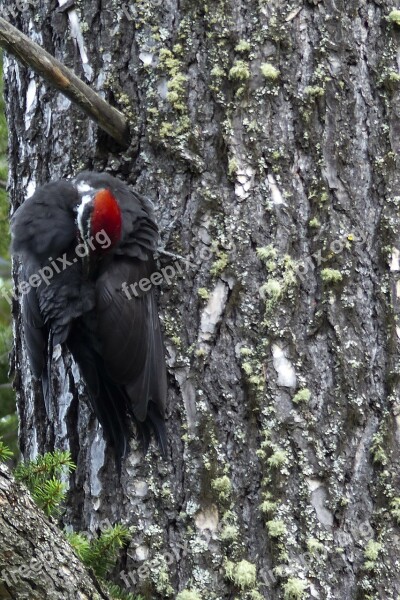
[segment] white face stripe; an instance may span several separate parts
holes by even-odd
[[[90,185],[83,181],[82,181],[77,184],[77,189],[79,193],[84,193],[89,191],[93,189]]]
[[[82,197],[81,203],[78,207],[77,212],[77,224],[83,240],[84,238],[84,233],[82,219],[83,213],[86,205],[92,201],[92,196],[90,195],[86,195]]]
[[[83,213],[86,205],[92,201],[94,194],[95,190],[89,184],[84,181],[82,181],[77,184],[77,189],[78,193],[82,195],[81,198],[81,202],[77,209],[77,217],[76,221],[83,241],[85,240],[83,225],[82,220]],[[88,192],[92,192],[91,194],[86,193]]]

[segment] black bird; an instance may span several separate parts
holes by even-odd
[[[107,174],[85,171],[72,180],[61,180],[43,185],[17,209],[11,220],[12,252],[21,257],[24,284],[18,286],[23,295],[22,313],[26,345],[33,377],[42,379],[47,414],[50,414],[50,371],[53,346],[65,343],[79,367],[86,384],[91,404],[108,440],[114,447],[118,466],[128,451],[131,432],[129,415],[135,420],[142,447],[146,453],[153,430],[164,457],[167,443],[164,420],[167,386],[164,350],[157,309],[154,288],[139,283],[147,280],[155,270],[154,254],[158,239],[158,230],[151,203],[118,179]]]

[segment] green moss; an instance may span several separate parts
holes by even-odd
[[[229,177],[234,177],[236,174],[238,170],[238,164],[236,159],[235,158],[231,158],[229,161],[228,166],[228,173]]]
[[[241,356],[246,359],[241,363],[242,369],[247,377],[248,382],[252,385],[260,389],[264,387],[265,381],[262,364],[253,356],[253,352],[248,349],[242,349]]]
[[[223,252],[219,254],[219,258],[214,262],[210,270],[210,274],[213,276],[217,276],[221,274],[225,269],[228,263],[228,254]]]
[[[232,485],[230,480],[228,476],[224,475],[224,476],[214,479],[211,483],[211,488],[217,492],[220,500],[227,500],[229,497],[232,489]]]
[[[309,401],[311,397],[311,393],[309,389],[307,388],[303,388],[296,393],[292,399],[292,401],[296,404],[309,402]]]
[[[264,600],[264,597],[256,590],[252,590],[248,592],[250,600]]]
[[[274,452],[268,459],[267,462],[270,467],[274,468],[278,468],[282,466],[287,463],[287,454],[285,450],[277,448]]]
[[[199,297],[203,300],[208,300],[209,298],[209,293],[207,289],[205,288],[199,288],[197,292]]]
[[[289,578],[287,582],[284,586],[284,600],[301,600],[305,597],[305,592],[308,586],[307,582],[302,579],[298,578]]]
[[[380,552],[382,548],[382,544],[379,543],[371,539],[368,543],[364,551],[364,557],[367,559],[363,566],[365,570],[370,571],[375,570],[376,566],[376,562],[378,558]]]
[[[249,348],[245,347],[242,347],[240,350],[240,352],[241,356],[246,357],[251,356],[253,354],[253,350]]]
[[[248,65],[244,60],[239,60],[234,63],[233,67],[229,70],[229,78],[240,81],[247,81],[250,77],[250,70]]]
[[[239,531],[237,526],[229,524],[227,524],[221,531],[220,536],[221,541],[230,542],[237,540],[239,536]]]
[[[270,261],[274,261],[277,259],[278,253],[276,249],[271,245],[269,245],[265,247],[259,247],[256,251],[257,257],[261,260],[266,263]]]
[[[159,53],[159,67],[160,71],[165,72],[168,78],[166,98],[170,106],[172,114],[171,120],[162,122],[160,116],[159,112],[165,110],[160,107],[156,107],[150,106],[148,111],[148,122],[151,133],[150,137],[163,142],[165,146],[174,148],[180,154],[187,143],[187,137],[191,129],[191,124],[187,109],[186,101],[187,89],[186,90],[187,77],[182,71],[183,66],[181,54],[184,48],[179,44],[175,44],[173,51],[162,47]]]
[[[325,191],[321,193],[319,200],[321,204],[323,204],[327,201],[329,197],[328,192]]]
[[[400,74],[394,71],[390,71],[387,76],[388,81],[391,83],[399,83],[400,81]]]
[[[171,75],[176,75],[178,71],[180,64],[180,60],[174,57],[173,53],[169,50],[164,48],[160,50],[159,57],[160,65],[168,70]]]
[[[276,301],[281,297],[282,293],[282,285],[278,280],[271,278],[262,286],[260,291],[272,299]]]
[[[245,40],[242,40],[236,45],[235,50],[235,51],[240,52],[246,52],[250,51],[251,47],[249,42]]]
[[[243,560],[237,563],[226,560],[225,563],[225,574],[227,578],[233,582],[236,586],[242,590],[248,589],[254,587],[256,583],[256,566],[253,564],[245,560]]]
[[[397,497],[392,500],[390,504],[391,510],[390,512],[393,518],[394,518],[398,525],[400,525],[400,497]]]
[[[371,539],[372,540],[369,540],[367,545],[364,551],[364,555],[366,559],[373,561],[376,561],[378,557],[379,553],[382,548],[382,544]]]
[[[216,65],[213,68],[211,71],[211,75],[214,77],[221,77],[225,76],[225,71],[220,67]]]
[[[383,466],[387,464],[388,460],[387,456],[383,447],[383,437],[382,433],[377,433],[372,437],[372,441],[370,451],[374,463],[377,463]]]
[[[319,228],[321,224],[317,217],[315,217],[309,221],[309,226],[312,228]]]
[[[393,9],[389,14],[387,18],[391,23],[397,26],[400,26],[400,10],[396,9]]]
[[[242,368],[245,373],[249,376],[252,375],[253,371],[253,368],[250,362],[247,361],[242,363]]]
[[[169,596],[171,596],[174,590],[173,589],[170,582],[169,572],[165,566],[156,571],[152,570],[152,577],[155,583],[156,590],[161,594]]]
[[[283,521],[275,519],[276,520],[273,520],[267,521],[266,526],[268,530],[270,537],[274,538],[278,538],[283,536],[287,533],[287,529],[285,524]]]
[[[269,274],[273,275],[260,289],[260,294],[265,303],[265,318],[263,325],[270,328],[276,320],[276,313],[277,305],[284,299],[293,302],[294,298],[294,289],[299,283],[297,276],[297,263],[288,255],[279,255],[276,249],[271,245],[257,249],[257,255],[264,263]]]
[[[184,96],[186,91],[184,84],[187,81],[187,77],[182,73],[178,71],[167,84],[168,93],[167,94],[167,99],[174,108],[179,111],[183,111],[187,108],[183,101]]]
[[[270,81],[277,81],[280,75],[280,71],[276,68],[270,63],[263,63],[260,68],[263,76]]]
[[[321,272],[321,277],[324,283],[337,283],[342,281],[343,277],[343,276],[339,270],[328,268],[324,268]]]
[[[173,336],[170,338],[174,345],[178,348],[180,348],[182,344],[181,338],[178,336]]]
[[[184,49],[182,45],[183,44],[178,43],[173,46],[173,53],[176,55],[182,55]]]
[[[189,590],[185,589],[177,595],[176,600],[202,600],[202,598],[197,592],[193,590]]]
[[[324,545],[315,538],[309,538],[306,543],[307,543],[307,548],[309,552],[313,555],[319,554],[323,552],[325,547]]]
[[[249,378],[249,383],[257,387],[262,388],[264,385],[264,379],[263,377],[256,375],[254,375]]]
[[[271,501],[271,496],[268,494],[266,494],[266,498],[262,503],[260,506],[260,510],[265,514],[272,515],[275,511],[277,507],[278,503],[272,500]]]
[[[319,86],[307,86],[304,90],[305,95],[314,98],[323,96],[325,92],[324,88],[323,88]]]
[[[168,122],[163,122],[160,127],[159,132],[160,137],[162,138],[173,137],[174,135],[174,127],[172,123]]]

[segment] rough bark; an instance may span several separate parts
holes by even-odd
[[[72,600],[81,599],[101,600],[110,598],[100,588],[97,582],[88,574],[55,524],[50,522],[35,505],[27,489],[16,483],[10,472],[4,465],[0,465],[0,599],[5,600],[35,600],[68,598]]]
[[[196,590],[201,599],[262,598],[397,598],[399,546],[396,497],[400,496],[398,472],[398,317],[399,123],[399,27],[388,18],[393,4],[360,0],[293,3],[223,0],[211,2],[143,0],[131,5],[90,0],[76,5],[93,74],[92,84],[129,117],[135,138],[129,150],[122,154],[68,102],[12,59],[8,59],[6,76],[10,138],[10,195],[13,208],[39,183],[73,174],[82,168],[108,169],[154,200],[166,248],[191,259],[184,274],[163,283],[159,305],[164,323],[170,387],[168,417],[170,456],[164,464],[153,447],[145,460],[134,445],[118,488],[112,458],[86,402],[78,372],[65,352],[55,351],[53,381],[56,399],[52,423],[46,423],[40,392],[32,383],[23,347],[18,302],[15,306],[15,365],[21,426],[21,448],[24,456],[53,447],[70,448],[79,468],[71,480],[68,521],[80,529],[93,529],[102,519],[121,520],[137,527],[119,578],[148,598],[173,597],[179,589]],[[80,56],[68,34],[68,18],[56,12],[54,3],[40,2],[40,7],[17,14],[16,25],[84,78]]]

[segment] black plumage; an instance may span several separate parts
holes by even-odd
[[[12,219],[12,253],[20,255],[22,263],[22,280],[35,282],[24,295],[22,312],[27,351],[33,375],[42,378],[46,403],[50,397],[48,385],[52,347],[60,342],[68,347],[79,367],[86,383],[92,407],[108,439],[114,447],[118,463],[126,453],[130,435],[129,416],[134,418],[144,451],[148,447],[151,431],[155,432],[162,454],[166,454],[166,435],[164,421],[167,385],[164,349],[153,287],[144,293],[136,286],[136,295],[124,291],[156,271],[153,255],[157,245],[158,231],[151,203],[119,180],[107,174],[84,172],[73,180],[52,182],[41,187],[17,210]],[[83,243],[90,232],[93,199],[100,190],[109,190],[119,206],[122,224],[116,241],[104,251],[90,251],[88,256],[77,256],[77,245]],[[52,276],[37,282],[33,276],[50,272],[45,269],[52,269]],[[102,222],[107,233],[107,222],[101,214]]]

